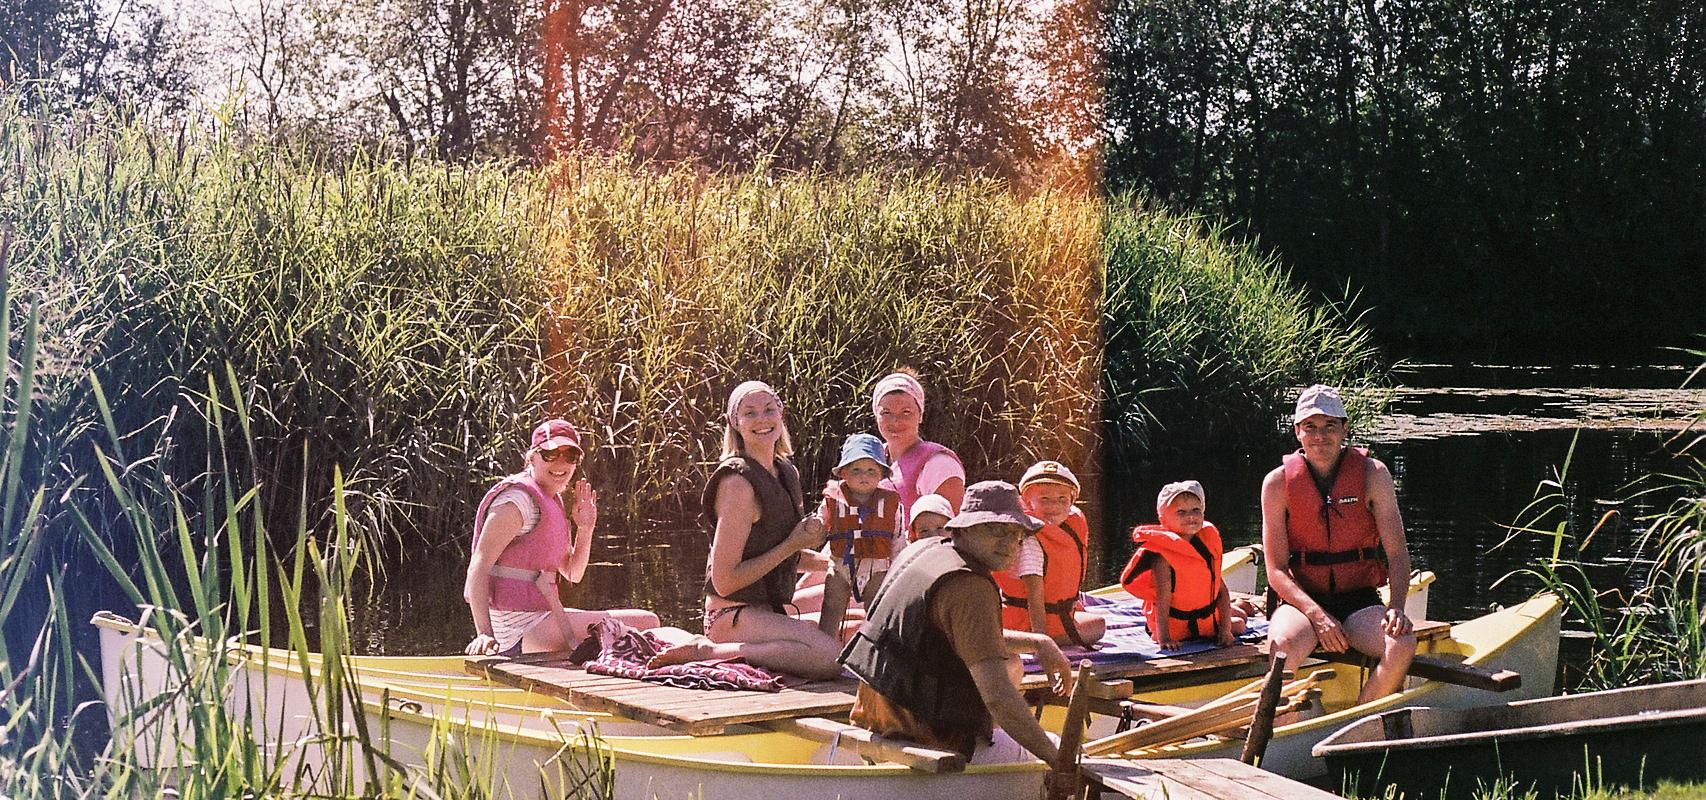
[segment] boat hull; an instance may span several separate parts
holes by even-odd
[[[1333,735],[1316,747],[1334,778],[1363,796],[1377,796],[1390,784],[1413,796],[1471,799],[1478,787],[1502,780],[1513,783],[1519,794],[1532,789],[1542,797],[1571,794],[1583,787],[1639,787],[1662,779],[1689,781],[1706,780],[1706,763],[1700,757],[1706,734],[1706,680],[1566,696],[1456,712],[1435,707],[1398,709],[1363,719]]]

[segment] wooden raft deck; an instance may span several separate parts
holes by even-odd
[[[851,710],[858,682],[849,678],[814,682],[777,692],[685,689],[636,680],[591,674],[569,662],[564,653],[538,653],[515,657],[471,657],[465,660],[466,671],[489,680],[564,699],[585,710],[608,712],[690,735],[716,735],[732,725],[809,717],[840,717]],[[1129,679],[1141,689],[1173,682],[1196,682],[1221,677],[1220,672],[1256,667],[1268,659],[1265,645],[1240,644],[1189,655],[1169,656],[1094,667],[1098,680]],[[1450,627],[1442,623],[1419,623],[1418,634],[1442,635]],[[1026,689],[1046,685],[1046,677],[1038,673],[1025,676]]]
[[[1085,780],[1122,796],[1142,800],[1341,800],[1336,795],[1232,759],[1155,759],[1125,760],[1091,758],[1083,760],[1080,770]]]
[[[608,712],[690,735],[715,735],[732,725],[801,717],[842,715],[851,710],[858,682],[848,679],[815,682],[777,692],[685,689],[636,680],[592,674],[569,663],[564,653],[540,653],[516,657],[469,657],[465,662],[467,671],[494,681],[567,700],[584,710]]]

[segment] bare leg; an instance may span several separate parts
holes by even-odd
[[[810,623],[747,605],[738,615],[731,613],[720,616],[704,637],[699,637],[659,654],[648,666],[660,666],[694,660],[734,658],[739,657],[757,666],[815,679],[830,679],[841,675],[841,666],[836,660],[841,648],[839,642]]]
[[[843,574],[838,570],[831,574],[823,585],[822,608],[817,628],[826,635],[839,638],[839,634],[852,592],[852,587]]]
[[[1087,645],[1092,645],[1096,643],[1106,634],[1106,620],[1102,616],[1086,611],[1074,612],[1074,624],[1080,636]],[[1063,646],[1074,644],[1069,637],[1064,634],[1056,638],[1056,643]]]
[[[825,584],[824,573],[815,573],[817,580],[813,580],[807,583],[807,579],[813,578],[814,573],[803,573],[801,583],[806,586],[796,588],[792,604],[801,614],[820,612],[824,602]]]
[[[1315,649],[1318,640],[1312,624],[1304,614],[1293,606],[1280,604],[1275,609],[1269,620],[1268,634],[1271,654],[1285,653],[1289,664],[1294,671]],[[1294,712],[1275,717],[1274,726],[1279,727],[1298,721],[1298,714]]]
[[[547,617],[527,632],[523,638],[523,652],[545,652],[574,649],[585,639],[591,626],[607,618],[613,618],[623,622],[634,628],[644,630],[659,627],[660,621],[654,612],[638,609],[617,609],[606,611],[589,611],[565,607],[564,612],[568,616],[570,632],[565,632],[553,617]]]
[[[1385,611],[1383,606],[1371,606],[1354,612],[1344,623],[1347,638],[1356,650],[1379,660],[1372,670],[1358,697],[1358,703],[1365,703],[1397,692],[1401,687],[1416,650],[1416,638],[1412,635],[1394,637],[1386,634],[1382,626]]]

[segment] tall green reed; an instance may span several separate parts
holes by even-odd
[[[1246,446],[1272,437],[1282,425],[1277,411],[1288,388],[1317,381],[1342,386],[1368,386],[1379,379],[1378,355],[1368,330],[1343,307],[1322,303],[1291,282],[1279,264],[1250,245],[1231,240],[1225,227],[1202,219],[1169,214],[1141,196],[1122,196],[1111,200],[1105,237],[1107,252],[1105,411],[1121,456],[1139,459],[1155,448]]]
[[[1537,535],[1551,542],[1550,556],[1523,572],[1563,598],[1572,616],[1593,636],[1582,679],[1583,688],[1599,689],[1706,677],[1706,591],[1701,582],[1706,572],[1706,468],[1699,431],[1706,423],[1706,410],[1668,443],[1675,455],[1676,471],[1650,476],[1630,487],[1624,504],[1653,496],[1671,498],[1654,513],[1633,520],[1644,528],[1635,545],[1652,558],[1643,575],[1635,576],[1631,586],[1595,587],[1583,556],[1590,541],[1620,512],[1615,508],[1602,514],[1585,533],[1573,527],[1568,476],[1574,445],[1554,478],[1541,483],[1534,501],[1520,514],[1510,536]],[[1706,368],[1706,352],[1694,352]],[[1691,381],[1703,374],[1696,369]]]
[[[23,245],[15,271],[20,285],[54,299],[43,306],[43,392],[64,406],[52,425],[55,441],[82,441],[98,417],[79,381],[92,372],[123,403],[116,424],[185,475],[204,467],[208,456],[166,433],[179,395],[200,391],[191,377],[232,367],[245,382],[260,480],[285,489],[262,498],[272,529],[289,530],[304,490],[315,521],[329,519],[329,470],[303,470],[298,455],[306,443],[322,462],[342,464],[360,530],[460,547],[470,507],[491,477],[518,468],[522,433],[541,415],[568,416],[589,433],[588,474],[625,515],[675,517],[691,505],[717,444],[725,393],[743,378],[766,378],[782,391],[808,478],[823,478],[840,438],[872,427],[867,391],[878,376],[903,364],[920,370],[930,394],[924,434],[957,448],[976,477],[1013,475],[1039,457],[1061,458],[1094,475],[1109,436],[1121,457],[1138,457],[1170,437],[1197,443],[1203,430],[1241,432],[1263,419],[1286,387],[1309,379],[1362,382],[1370,369],[1366,337],[1353,322],[1311,306],[1274,265],[1200,224],[1136,202],[1049,191],[1022,196],[996,184],[930,175],[787,176],[660,170],[595,157],[572,158],[541,170],[501,163],[454,167],[357,155],[327,163],[306,147],[252,141],[222,119],[170,128],[136,117],[46,115],[17,92],[0,95],[0,213],[17,220]]]

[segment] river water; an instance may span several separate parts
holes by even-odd
[[[1578,536],[1606,519],[1585,550],[1596,584],[1611,586],[1626,582],[1643,557],[1635,548],[1643,518],[1677,496],[1662,490],[1620,505],[1634,480],[1674,468],[1665,442],[1706,406],[1706,389],[1679,390],[1689,371],[1679,368],[1553,368],[1420,365],[1400,369],[1384,418],[1353,428],[1353,440],[1368,447],[1393,470],[1415,567],[1435,571],[1429,617],[1458,620],[1531,595],[1538,583],[1515,573],[1551,554],[1551,539],[1510,530],[1541,486],[1571,460],[1562,485]],[[1229,457],[1206,453],[1107,472],[1098,522],[1094,585],[1113,581],[1131,550],[1125,531],[1138,522],[1153,522],[1153,496],[1162,483],[1190,477],[1203,481],[1208,496],[1208,518],[1217,524],[1229,546],[1260,541],[1259,490],[1262,477],[1288,449],[1277,434],[1270,452]],[[680,522],[629,526],[606,519],[585,581],[566,596],[580,607],[640,606],[654,609],[667,624],[698,630],[700,589],[710,534]],[[465,563],[459,553],[426,553],[392,566],[351,619],[357,647],[367,653],[447,653],[459,650],[473,631],[460,592]]]

